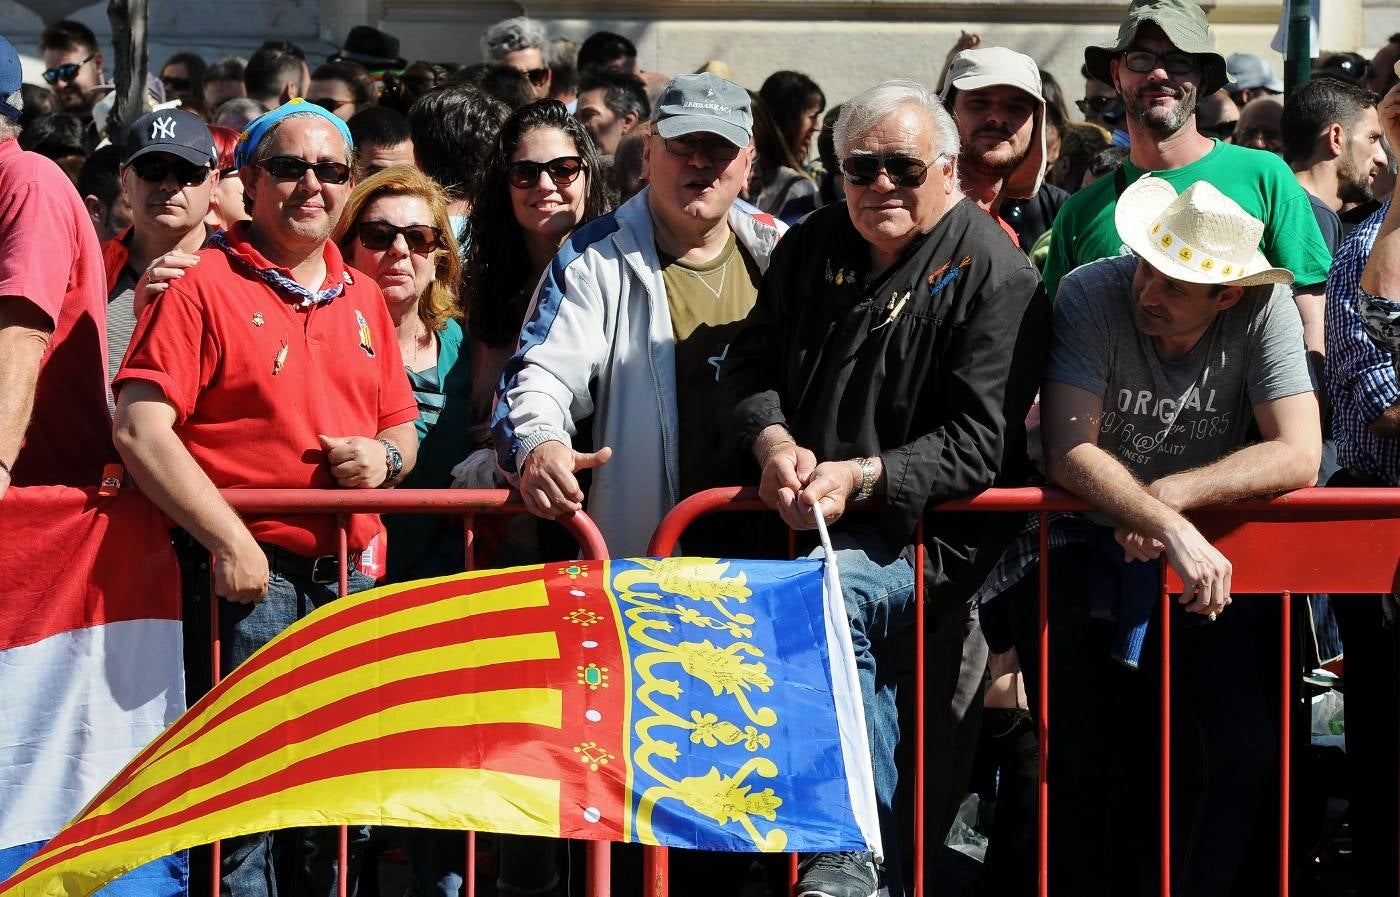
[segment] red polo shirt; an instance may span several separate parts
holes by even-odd
[[[99,485],[104,464],[117,459],[111,441],[111,420],[107,410],[106,367],[106,289],[100,245],[86,211],[72,183],[52,160],[21,149],[15,140],[0,141],[0,296],[23,297],[44,312],[54,325],[50,346],[40,365],[33,414],[18,459],[10,459],[15,485]]]
[[[126,380],[145,380],[158,386],[178,412],[174,431],[218,488],[336,488],[317,435],[371,437],[387,428],[416,420],[418,410],[402,365],[392,322],[377,284],[371,278],[346,267],[334,242],[325,243],[326,289],[343,282],[346,291],[330,301],[308,306],[287,290],[274,288],[249,268],[276,269],[249,243],[242,223],[225,234],[229,249],[202,249],[199,262],[153,303],[138,323],[125,361],[112,386],[117,391]],[[333,515],[247,518],[253,536],[308,557],[338,551]],[[377,516],[353,515],[349,535],[350,549],[361,550],[378,531]]]

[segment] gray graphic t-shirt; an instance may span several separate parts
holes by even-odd
[[[1211,463],[1250,442],[1253,405],[1311,391],[1313,387],[1308,368],[1301,321],[1288,288],[1276,285],[1271,292],[1251,288],[1237,304],[1220,313],[1195,347],[1178,362],[1160,361],[1151,339],[1135,327],[1131,284],[1138,260],[1129,256],[1100,260],[1076,269],[1062,281],[1054,306],[1054,329],[1047,378],[1103,396],[1103,416],[1098,443],[1146,484],[1170,474]]]

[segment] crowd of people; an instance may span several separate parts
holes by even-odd
[[[1330,53],[1289,96],[1260,57],[1219,54],[1201,8],[1187,0],[1132,0],[1113,44],[1085,48],[1079,122],[1062,87],[1029,56],[964,33],[935,84],[887,80],[833,106],[807,74],[780,70],[749,91],[716,59],[689,75],[641,71],[631,41],[602,31],[577,44],[524,17],[486,29],[479,64],[408,63],[392,35],[359,25],[333,57],[313,67],[294,43],[271,39],[244,61],[176,53],[148,80],[149,110],[113,134],[104,48],[84,25],[59,21],[40,36],[47,88],[22,83],[15,48],[0,43],[0,486],[96,485],[114,462],[169,518],[182,570],[190,699],[207,688],[209,618],[219,615],[225,674],[310,610],[337,598],[343,564],[350,591],[462,569],[461,524],[448,518],[350,516],[347,557],[327,516],[238,515],[219,497],[221,488],[517,488],[531,515],[483,533],[479,555],[500,566],[570,556],[547,522],[586,508],[615,556],[642,555],[659,520],[685,496],[713,487],[748,483],[792,530],[832,524],[867,722],[885,852],[804,855],[796,894],[823,897],[905,894],[913,857],[902,854],[900,651],[914,618],[916,527],[922,522],[928,628],[927,817],[931,844],[948,830],[974,774],[982,715],[1028,750],[1008,750],[985,872],[986,894],[1035,892],[1034,795],[1010,793],[1034,752],[1039,525],[1011,515],[941,515],[931,508],[996,486],[1053,483],[1095,508],[1050,517],[1050,891],[1061,895],[1155,894],[1155,710],[1162,558],[1187,586],[1174,613],[1172,881],[1177,894],[1255,894],[1277,865],[1252,847],[1268,836],[1279,719],[1268,650],[1272,604],[1234,598],[1231,562],[1191,522],[1190,510],[1315,485],[1400,487],[1400,211],[1390,205],[1400,133],[1400,34],[1374,54]],[[1395,895],[1399,641],[1393,596],[1314,596],[1311,618],[1335,618],[1344,648],[1357,895]],[[231,897],[336,892],[333,832],[249,834],[225,843],[219,877]],[[500,894],[551,895],[565,887],[550,841],[502,838],[497,859]],[[457,895],[466,869],[458,835],[400,832],[419,896]],[[688,554],[745,555],[764,542],[734,525],[692,532]],[[352,887],[374,833],[351,831]],[[1318,664],[1341,652],[1324,633],[1311,653]]]

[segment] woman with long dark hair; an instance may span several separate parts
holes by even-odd
[[[825,102],[824,95],[811,79],[797,72],[781,71],[769,76],[759,94],[753,94],[754,138],[757,154],[751,174],[748,200],[763,210],[791,225],[819,204],[817,181],[807,169],[806,162]]]

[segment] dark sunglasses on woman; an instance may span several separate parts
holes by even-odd
[[[140,157],[130,163],[131,170],[142,180],[157,184],[164,182],[168,176],[173,175],[177,183],[183,186],[198,186],[206,181],[212,170],[206,166],[199,166],[175,157],[161,154],[152,154]]]
[[[300,180],[308,170],[313,171],[318,181],[330,184],[345,184],[350,180],[351,170],[347,164],[329,161],[311,162],[292,156],[275,156],[256,163],[275,178],[291,180]]]
[[[527,77],[532,85],[536,87],[542,86],[548,76],[549,72],[549,68],[533,68],[523,72]]]
[[[361,244],[370,251],[384,251],[390,248],[398,235],[402,234],[410,251],[420,255],[426,255],[442,246],[441,232],[437,228],[426,225],[412,225],[400,227],[384,221],[368,220],[359,222],[356,226],[356,233]]]
[[[520,189],[529,189],[538,183],[541,171],[545,172],[556,187],[569,186],[585,169],[582,158],[578,156],[563,156],[544,162],[524,160],[511,163],[508,172],[508,181],[511,186]]]
[[[896,188],[917,187],[925,182],[930,164],[918,159],[900,155],[885,156],[867,155],[854,155],[841,161],[842,176],[852,185],[861,187],[873,184],[882,170]]]

